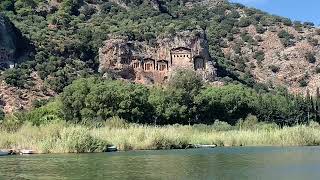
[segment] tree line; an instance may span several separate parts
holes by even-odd
[[[220,87],[207,85],[192,71],[185,71],[179,70],[170,79],[167,86],[161,86],[147,87],[143,85],[127,82],[115,80],[104,80],[96,77],[88,78],[84,78],[74,81],[70,86],[66,87],[61,95],[60,99],[62,103],[62,112],[64,119],[77,123],[85,121],[103,121],[111,117],[117,116],[133,123],[142,123],[163,125],[166,124],[199,124],[197,123],[211,124],[217,120],[224,121],[230,124],[235,124],[240,120],[253,115],[257,117],[260,121],[270,122],[274,122],[280,125],[290,125],[304,123],[308,123],[311,119],[315,121],[319,121],[320,107],[319,95],[315,98],[298,96],[291,95],[285,91],[270,92],[264,93],[256,91],[243,85],[232,84]]]

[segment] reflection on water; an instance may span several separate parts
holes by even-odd
[[[0,157],[0,179],[69,179],[126,179],[130,180],[139,179],[235,179],[286,179],[290,180],[299,179],[319,179],[320,175],[320,147],[292,147],[288,148],[272,147],[244,147],[242,148],[225,148],[182,150],[122,152],[110,153],[88,154],[69,154],[47,155],[18,156]]]

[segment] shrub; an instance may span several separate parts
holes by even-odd
[[[236,34],[240,33],[240,28],[237,27],[233,27],[231,31],[232,34]]]
[[[308,52],[305,56],[306,60],[310,63],[315,63],[316,61],[316,59],[314,53],[309,52],[309,54]]]
[[[17,118],[15,114],[11,114],[13,115],[6,116],[4,120],[0,121],[0,130],[9,131],[7,132],[12,132],[16,131],[22,126],[23,122],[18,118]]]
[[[30,72],[28,70],[20,69],[9,69],[4,72],[4,78],[6,83],[10,85],[22,88],[26,87],[27,84],[28,86],[29,81],[28,81],[30,77],[29,76]]]
[[[294,38],[294,36],[286,31],[285,30],[281,30],[278,34],[278,37],[281,38],[281,41],[284,46],[287,47],[293,46],[295,44],[293,40]]]
[[[240,18],[240,19],[238,23],[238,26],[241,27],[248,27],[252,22],[253,21],[249,18],[247,17],[244,17]]]
[[[246,67],[246,65],[244,61],[243,60],[237,63],[236,64],[236,69],[241,72],[244,72]]]
[[[226,48],[228,47],[228,42],[226,41],[221,41],[219,45],[221,46],[219,47]]]
[[[255,129],[260,130],[271,132],[270,131],[281,129],[280,128],[276,123],[271,123],[259,122],[255,127]]]
[[[234,52],[237,54],[241,54],[241,45],[237,43],[237,45],[236,43],[233,47]]]
[[[313,37],[308,37],[307,39],[309,43],[313,46],[317,46],[319,43],[318,39],[312,38]]]
[[[255,80],[253,76],[249,71],[245,71],[245,72],[241,77],[242,79],[245,83],[246,84],[251,87],[256,83]]]
[[[261,36],[257,35],[256,34],[255,39],[257,42],[262,42],[263,40],[263,38]]]
[[[285,38],[283,39],[281,39],[282,44],[286,47],[290,47],[295,45],[295,42],[289,39]]]
[[[240,119],[237,124],[237,125],[241,131],[242,130],[255,129],[255,128],[258,123],[258,118],[256,116],[249,114],[245,119],[245,120]]]
[[[234,130],[234,126],[232,126],[226,122],[221,121],[217,120],[216,120],[213,125],[211,125],[212,128],[217,131],[225,131]]]
[[[318,122],[314,121],[310,121],[309,123],[309,127],[316,128],[320,128],[320,124]]]
[[[275,65],[271,65],[270,64],[269,69],[271,69],[272,72],[275,73],[279,72],[280,68],[280,67]]]
[[[314,27],[314,23],[310,22],[304,22],[303,25],[308,28]]]
[[[5,115],[5,113],[3,109],[1,107],[0,109],[0,123],[3,119],[4,121]]]
[[[256,90],[255,91],[263,93],[263,92],[267,92],[268,90],[268,88],[266,84],[261,83],[257,83],[252,87]]]
[[[266,30],[266,28],[261,25],[257,25],[259,26],[256,26],[256,32],[260,34],[263,34]]]
[[[299,83],[300,87],[304,87],[308,86],[308,81],[305,79],[303,79],[299,81]]]
[[[50,101],[46,99],[35,99],[37,100],[32,101],[32,107],[37,108],[41,107],[45,105]]]
[[[228,41],[233,41],[234,39],[234,38],[233,34],[229,33],[228,33],[227,37]]]
[[[222,78],[221,77],[221,81],[227,84],[232,83],[234,80],[231,78],[227,76]]]
[[[254,40],[252,37],[253,36],[251,36],[247,33],[243,33],[242,32],[241,37],[244,42],[247,42],[251,44]]]
[[[277,32],[277,28],[273,26],[272,26],[267,29],[272,32]]]
[[[294,21],[293,23],[294,27],[298,32],[302,32],[304,30],[302,28],[303,26],[300,21]]]
[[[15,117],[21,122],[30,122],[32,125],[39,126],[43,124],[46,124],[54,122],[62,121],[61,114],[61,102],[57,100],[55,101],[50,103],[45,106],[39,107],[27,112],[22,112],[16,113]]]
[[[278,37],[281,38],[287,38],[292,39],[295,37],[293,35],[284,30],[282,30],[278,33]]]
[[[265,55],[264,51],[260,50],[258,51],[254,54],[253,58],[256,59],[258,63],[260,63],[265,59]]]
[[[275,18],[271,16],[263,16],[260,21],[260,23],[264,26],[272,26],[275,22]]]
[[[282,18],[282,21],[284,25],[288,26],[292,26],[292,21],[290,19],[286,18]]]
[[[119,129],[128,128],[129,126],[128,122],[125,120],[116,116],[117,117],[112,117],[107,119],[105,122],[105,126],[109,127],[110,128],[114,128]]]
[[[239,12],[237,10],[233,10],[227,15],[232,18],[237,19],[241,17]]]

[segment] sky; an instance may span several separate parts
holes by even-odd
[[[231,2],[235,2],[243,4],[247,6],[256,8],[267,12],[271,14],[287,17],[293,20],[312,22],[317,26],[319,26],[320,24],[320,0],[230,0]]]

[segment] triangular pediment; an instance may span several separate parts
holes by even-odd
[[[173,53],[190,53],[191,51],[191,49],[184,47],[177,47],[179,48],[175,48],[170,51]]]

